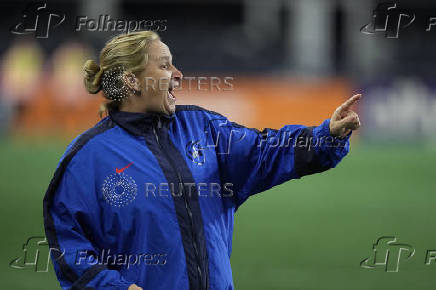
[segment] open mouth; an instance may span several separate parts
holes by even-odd
[[[168,98],[175,100],[176,100],[176,98],[173,93],[172,90],[168,90]]]
[[[177,101],[176,100],[176,98],[174,94],[174,89],[178,87],[179,86],[179,82],[176,80],[171,80],[169,85],[168,92],[168,99],[173,102]]]

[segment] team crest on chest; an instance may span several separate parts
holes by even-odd
[[[133,178],[128,175],[123,171],[132,165],[130,162],[128,165],[120,169],[116,168],[116,172],[106,177],[103,183],[102,190],[103,196],[106,202],[113,206],[118,207],[122,207],[127,205],[133,201],[136,197],[137,193],[137,187],[136,183]]]

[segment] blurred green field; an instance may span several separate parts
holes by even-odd
[[[434,289],[436,263],[425,265],[426,250],[436,250],[436,232],[434,228],[436,220],[436,151],[419,146],[413,147],[361,145],[352,148],[352,153],[334,170],[292,181],[249,199],[237,212],[233,243],[232,265],[236,289],[419,289]],[[42,199],[46,188],[66,144],[57,143],[21,142],[1,141],[0,148],[1,233],[0,248],[2,289],[59,289],[52,267],[48,273],[38,273],[31,269],[13,269],[8,264],[15,258],[22,256],[22,245],[29,236],[43,236]],[[415,248],[416,254],[409,260],[401,259],[399,272],[389,273],[382,267],[374,269],[363,269],[359,265],[362,260],[370,256],[373,243],[381,236],[396,236],[399,242],[409,244]]]

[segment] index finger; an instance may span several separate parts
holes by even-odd
[[[350,98],[341,105],[339,106],[337,110],[340,111],[348,109],[353,105],[361,98],[361,94],[356,94]]]

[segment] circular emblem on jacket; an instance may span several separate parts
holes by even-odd
[[[102,187],[103,197],[110,205],[118,207],[122,207],[128,204],[133,201],[136,197],[137,191],[137,186],[133,178],[122,172],[120,173],[115,173],[108,176],[105,179]]]
[[[195,163],[198,165],[203,165],[205,161],[205,157],[203,151],[206,148],[204,148],[200,145],[200,141],[191,141],[187,143],[186,148],[186,154],[188,157],[190,159]]]

